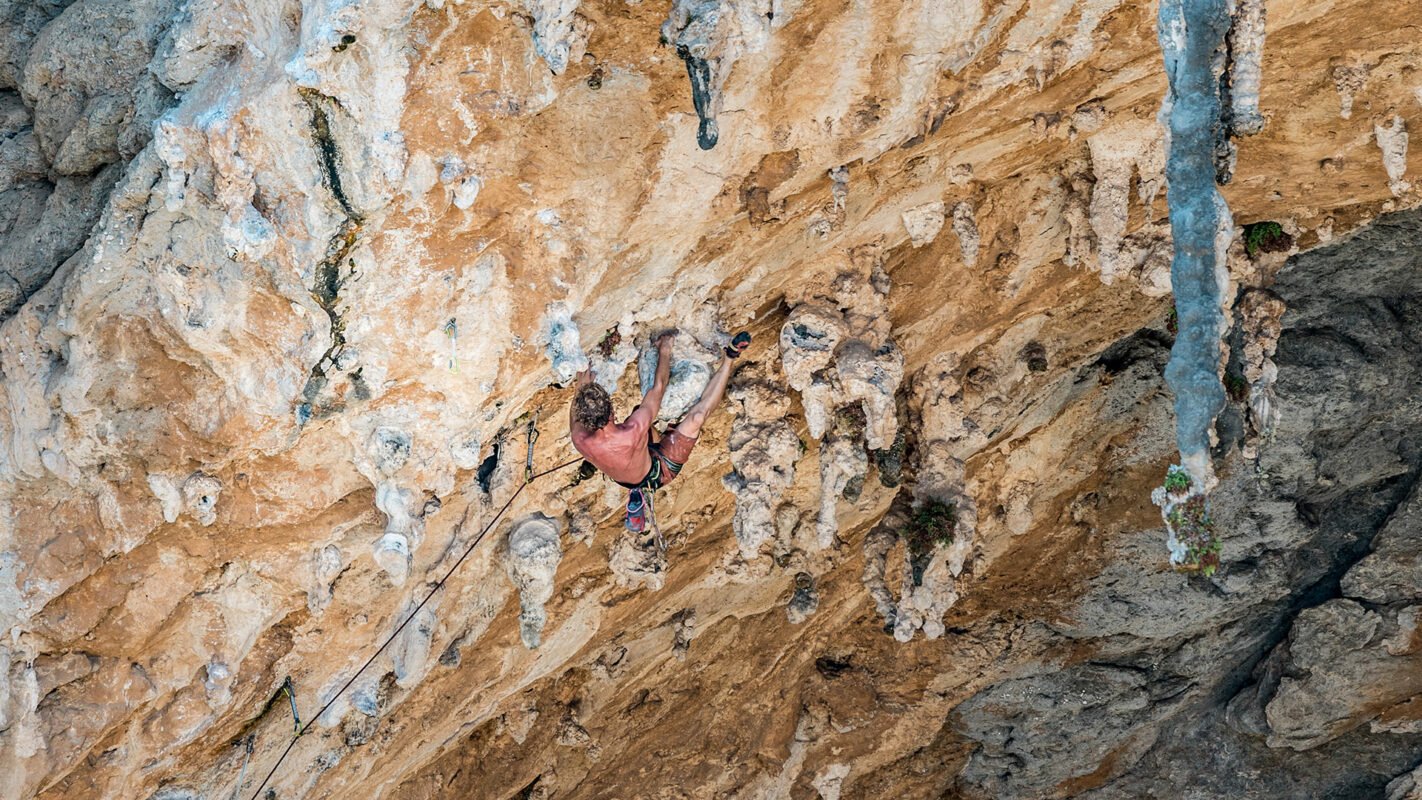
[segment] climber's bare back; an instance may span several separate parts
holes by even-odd
[[[623,423],[604,426],[601,430],[590,431],[574,418],[571,429],[571,437],[575,449],[600,470],[619,483],[637,483],[647,474],[651,466],[651,457],[648,445],[652,418],[644,406],[639,406]]]

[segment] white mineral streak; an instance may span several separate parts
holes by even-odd
[[[967,202],[959,202],[952,209],[952,227],[959,240],[960,252],[965,265],[972,267],[976,265],[981,242],[979,231],[977,227],[972,206]]]
[[[1237,0],[1233,21],[1229,34],[1231,63],[1230,70],[1231,130],[1236,135],[1251,135],[1259,133],[1263,129],[1265,121],[1259,110],[1263,70],[1263,55],[1266,30],[1266,0]]]
[[[538,648],[547,618],[544,606],[553,595],[556,570],[562,556],[558,524],[546,516],[536,514],[514,524],[508,539],[507,573],[520,598],[520,637],[529,649]]]
[[[569,385],[578,373],[589,368],[589,361],[582,348],[578,326],[573,320],[571,311],[565,303],[554,303],[548,310],[545,325],[545,334],[547,354],[550,361],[555,384],[562,385]]]
[[[832,434],[824,439],[820,448],[820,504],[816,525],[816,545],[823,550],[834,546],[839,530],[837,503],[851,481],[863,479],[868,470],[868,460],[863,441],[858,437]]]
[[[524,0],[524,6],[533,19],[533,39],[536,51],[555,75],[562,75],[569,65],[581,59],[586,48],[591,26],[587,19],[577,13],[581,0]]]
[[[847,268],[837,274],[827,291],[814,292],[792,310],[780,333],[781,365],[789,385],[800,393],[810,435],[819,440],[829,427],[836,409],[858,402],[866,419],[865,442],[870,449],[887,448],[899,430],[893,397],[903,377],[903,355],[890,336],[888,321],[883,314],[889,287],[873,253],[857,253],[840,262]]]
[[[1257,457],[1259,442],[1270,438],[1279,418],[1275,388],[1279,370],[1273,359],[1282,330],[1282,319],[1285,309],[1284,302],[1268,290],[1250,289],[1244,295],[1238,305],[1241,320],[1243,376],[1248,385],[1248,434],[1242,450],[1246,457]]]
[[[1091,167],[1096,179],[1091,195],[1089,225],[1095,234],[1102,282],[1108,285],[1132,273],[1136,266],[1136,254],[1125,244],[1133,178],[1137,176],[1137,196],[1149,211],[1164,182],[1165,152],[1163,132],[1155,120],[1138,120],[1099,132],[1088,139],[1091,156]]]
[[[902,213],[903,226],[910,238],[911,245],[918,248],[935,240],[945,221],[945,207],[943,202],[936,201],[906,210]]]
[[[850,765],[841,763],[832,763],[813,778],[812,785],[820,795],[821,800],[840,800],[843,783],[850,771]]]
[[[1383,167],[1388,177],[1390,191],[1395,196],[1401,196],[1410,190],[1411,184],[1404,178],[1407,168],[1408,135],[1406,123],[1400,115],[1393,115],[1385,128],[1381,123],[1374,126],[1375,139],[1382,154]]]
[[[736,496],[733,527],[742,557],[748,560],[756,558],[762,544],[775,533],[773,512],[780,498],[795,479],[795,464],[802,454],[803,445],[785,419],[790,409],[790,399],[779,387],[749,370],[732,382],[727,394],[736,412],[728,444],[733,471],[723,478],[723,485]]]
[[[1352,63],[1335,65],[1332,74],[1335,88],[1339,95],[1340,103],[1339,115],[1343,119],[1351,118],[1356,95],[1364,89],[1371,70],[1371,66],[1361,63]]]

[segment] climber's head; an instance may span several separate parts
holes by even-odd
[[[573,414],[578,423],[589,431],[601,430],[611,419],[612,413],[611,399],[606,390],[594,382],[590,382],[579,388],[574,400]]]

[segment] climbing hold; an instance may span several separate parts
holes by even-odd
[[[713,367],[695,357],[706,352],[698,348],[693,354],[693,345],[677,343],[674,347],[668,381],[657,420],[672,422],[680,419],[699,398],[710,380]],[[645,393],[652,387],[660,358],[655,347],[650,344],[640,352],[638,363],[638,374],[641,391]]]

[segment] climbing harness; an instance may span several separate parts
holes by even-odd
[[[299,737],[303,732],[296,704],[294,685],[290,676],[288,674],[280,688],[280,692],[284,693],[289,701],[293,719],[294,732],[294,736]]]
[[[539,432],[536,426],[536,418],[530,418],[527,424],[527,450],[525,468],[525,482],[532,480],[533,468],[534,445],[539,436]]]
[[[296,732],[270,770],[251,796],[251,800],[256,800],[301,736],[334,704],[375,661],[421,611],[467,559],[486,535],[503,516],[526,487],[536,480],[580,462],[581,457],[572,459],[535,474],[531,473],[532,440],[536,438],[536,430],[530,421],[530,430],[535,431],[530,438],[530,453],[525,480],[474,538],[455,562],[381,645],[304,725],[299,725]],[[283,690],[291,683],[289,678],[283,683]],[[292,695],[292,709],[295,716],[295,701]]]

